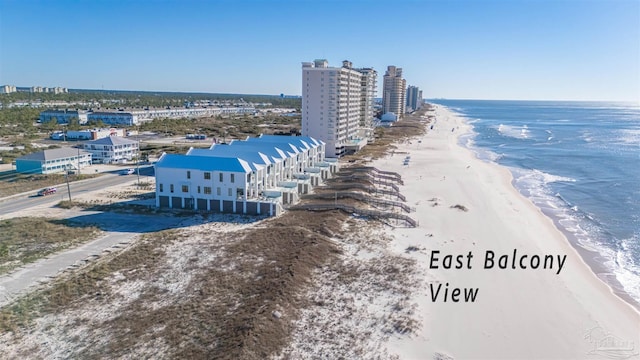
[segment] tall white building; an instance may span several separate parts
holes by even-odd
[[[5,94],[17,92],[16,86],[10,85],[2,85],[4,86],[0,86],[0,93],[5,93]]]
[[[411,112],[420,109],[422,106],[422,91],[418,87],[414,86],[409,86],[406,91],[406,112]]]
[[[361,86],[362,91],[361,96],[361,110],[363,115],[361,119],[361,126],[368,142],[372,142],[374,139],[374,127],[375,129],[374,121],[375,117],[374,100],[376,96],[377,84],[377,72],[371,68],[362,68],[358,70],[363,74]]]
[[[328,67],[328,60],[320,59],[313,62],[302,62],[302,134],[326,142],[325,156],[331,158],[339,157],[348,152],[360,150],[367,142],[367,138],[373,136],[373,100],[375,96],[377,72],[370,68],[353,68],[351,62],[343,61],[342,67]]]
[[[388,66],[388,67],[383,79],[383,113],[395,113],[399,120],[405,112],[406,94],[406,80],[402,78],[402,68],[398,68],[394,66]]]

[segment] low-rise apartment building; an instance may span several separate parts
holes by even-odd
[[[51,121],[55,121],[59,124],[68,124],[74,119],[78,120],[78,124],[83,124],[87,123],[89,111],[79,110],[47,110],[40,113],[39,122],[46,123]]]
[[[56,119],[58,123],[69,123],[69,119],[78,118],[81,124],[89,122],[101,123],[107,125],[134,126],[146,121],[165,118],[182,118],[223,115],[240,114],[254,114],[257,110],[253,107],[224,107],[210,106],[212,107],[190,108],[145,109],[140,110],[134,109],[127,110],[101,111],[92,112],[88,111],[64,110],[51,110],[43,111],[40,115],[40,122],[44,123]]]
[[[16,169],[18,173],[27,174],[47,174],[58,173],[68,171],[77,171],[87,166],[91,165],[92,161],[91,154],[85,151],[75,148],[70,148],[66,147],[64,148],[48,149],[23,156],[16,159]]]
[[[138,142],[117,136],[110,136],[100,139],[86,142],[83,146],[85,151],[92,154],[92,161],[95,163],[111,164],[126,163],[135,159],[138,155],[139,146]]]

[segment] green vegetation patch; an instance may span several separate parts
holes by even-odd
[[[73,245],[95,238],[100,231],[96,226],[77,226],[65,220],[58,220],[42,218],[21,217],[0,221],[0,274],[4,274],[21,266],[35,261],[55,252],[68,248]]]

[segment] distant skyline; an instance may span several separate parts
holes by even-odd
[[[64,87],[68,88],[188,92],[301,95],[301,63],[324,57],[331,66],[340,66],[343,60],[350,60],[355,67],[372,67],[378,71],[378,97],[382,97],[382,77],[388,65],[401,66],[407,84],[421,87],[425,98],[526,100],[595,100],[640,102],[640,0],[505,0],[397,1],[333,0],[325,1],[243,0],[195,1],[191,0],[67,1],[0,0],[0,85]]]

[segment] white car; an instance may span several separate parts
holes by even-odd
[[[121,171],[120,172],[121,175],[130,175],[135,173],[135,169],[131,168],[127,168],[129,169],[125,169]]]

